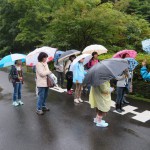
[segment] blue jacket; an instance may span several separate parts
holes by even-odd
[[[79,83],[83,83],[83,82],[86,72],[84,69],[84,68],[83,64],[78,62],[78,63],[74,65],[73,72],[73,81],[75,84],[77,80],[78,82]]]
[[[148,72],[147,68],[144,66],[142,67],[140,73],[141,71],[141,75],[144,80],[150,81],[150,72]]]

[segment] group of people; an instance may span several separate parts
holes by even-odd
[[[92,87],[89,85],[85,85],[85,87],[83,87],[83,81],[89,69],[91,68],[98,63],[99,63],[98,57],[98,53],[93,51],[92,55],[92,59],[85,66],[83,65],[84,59],[79,60],[74,66],[73,70],[70,70],[70,67],[73,61],[76,57],[75,55],[70,56],[68,61],[66,62],[68,63],[60,62],[56,61],[54,64],[56,71],[56,77],[52,72],[49,69],[47,62],[48,55],[43,52],[39,54],[38,58],[38,62],[36,65],[36,84],[38,91],[37,102],[37,106],[36,113],[39,115],[43,115],[45,111],[49,111],[49,109],[46,105],[46,100],[48,96],[48,92],[49,88],[47,84],[47,80],[48,76],[49,76],[55,80],[57,82],[58,81],[58,85],[62,87],[63,89],[64,85],[64,74],[65,74],[67,82],[67,93],[70,95],[74,94],[73,93],[72,86],[75,85],[74,102],[78,104],[84,102],[81,98],[82,90],[86,87],[90,93],[89,96],[89,102],[91,106],[91,108],[96,108],[96,116],[94,119],[94,123],[96,123],[96,126],[102,127],[106,127],[109,125],[103,119],[103,118],[107,113],[110,109],[111,105],[111,94],[114,90],[115,89],[110,87],[110,81],[108,81],[102,84],[97,87]],[[120,113],[125,110],[122,109],[123,102],[124,103],[128,103],[125,99],[125,94],[126,94],[131,91],[132,91],[132,84],[133,72],[131,72],[127,69],[122,72],[123,73],[116,78],[117,95],[116,102],[116,110]],[[13,65],[10,71],[9,77],[13,84],[14,89],[13,96],[13,106],[23,105],[21,94],[22,85],[24,80],[21,61],[17,60],[14,66]],[[141,73],[142,77],[146,80],[150,80],[150,73],[148,73],[146,66],[146,62],[142,62],[143,67],[141,69]],[[123,59],[128,57],[130,55],[126,54],[122,57]],[[57,81],[56,80],[57,75]]]

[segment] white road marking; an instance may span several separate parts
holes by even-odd
[[[131,118],[133,119],[144,123],[147,122],[149,119],[150,121],[150,111],[149,110],[145,110],[145,111],[140,113],[135,111],[136,109],[137,111],[138,107],[130,106],[132,105],[128,105],[122,108],[125,110],[125,111],[121,113],[120,113],[115,110],[113,112],[121,115],[125,115],[129,113],[131,113],[135,115],[135,116]],[[63,89],[59,87],[53,87],[55,88],[50,88],[50,89],[55,91],[61,93],[67,92],[67,89]],[[115,104],[116,104],[113,100],[111,106],[115,108]],[[89,101],[84,101],[84,102],[89,104]]]
[[[143,112],[138,114],[139,115],[137,115],[131,118],[139,121],[140,121],[144,123],[149,120],[150,120],[150,111],[147,110]]]

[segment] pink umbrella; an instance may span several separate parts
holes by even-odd
[[[113,58],[123,58],[121,57],[125,54],[129,54],[131,58],[135,58],[137,56],[137,52],[134,50],[124,50],[120,51],[115,54],[114,54]]]

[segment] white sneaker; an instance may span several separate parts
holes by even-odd
[[[79,100],[78,99],[74,99],[74,102],[78,104],[79,102]]]
[[[11,104],[16,107],[17,106],[19,105],[16,101]]]
[[[84,101],[80,98],[77,100],[82,103]]]
[[[19,106],[20,105],[24,105],[24,103],[20,100],[21,101],[18,101]]]
[[[95,119],[94,117],[94,121],[92,122],[97,123],[98,122],[96,117]],[[101,122],[105,123],[105,120],[101,120]]]
[[[108,127],[108,123],[100,121],[102,122],[98,123],[98,121],[96,125],[98,127]]]

